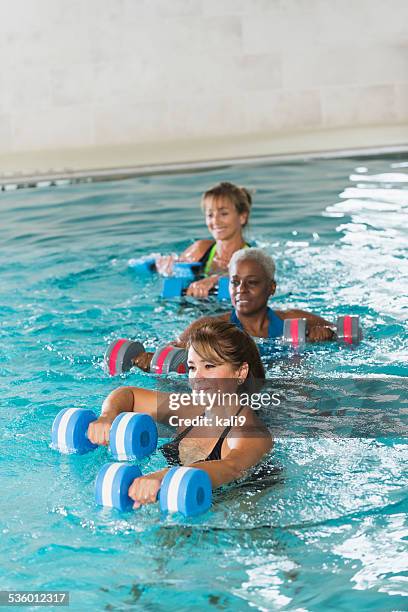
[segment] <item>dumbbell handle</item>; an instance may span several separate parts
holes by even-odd
[[[359,326],[359,317],[355,315],[338,316],[336,326],[332,325],[322,325],[332,331],[336,340],[345,342],[351,344],[358,342],[361,338],[361,330]],[[295,345],[304,343],[309,335],[307,330],[308,322],[307,318],[299,318],[295,319],[285,319],[283,336],[286,341]]]
[[[140,459],[148,455],[157,448],[157,428],[151,416],[144,413],[124,412],[117,415],[113,421],[109,423],[109,444],[112,455],[118,459],[131,458],[135,457]],[[87,409],[69,408],[61,411],[57,414],[53,422],[51,434],[52,446],[61,452],[76,452],[83,453],[95,449],[98,445],[89,438],[89,425],[98,419],[94,411]]]
[[[185,295],[192,280],[187,278],[179,277],[168,277],[170,278],[164,279],[162,291],[162,298],[176,298]],[[222,276],[218,279],[218,284],[216,288],[211,288],[209,293],[217,296],[218,300],[230,300],[229,289],[229,281],[228,277]]]
[[[205,511],[211,506],[212,488],[210,478],[206,472],[197,468],[185,467],[173,467],[168,470],[161,481],[161,485],[156,498],[160,503],[161,509],[166,512],[181,512],[186,516],[192,516]],[[130,510],[134,504],[134,500],[129,495],[129,490],[134,480],[143,476],[139,466],[133,464],[111,463],[102,467],[97,476],[95,487],[95,495],[96,501],[99,505],[116,508],[122,510]]]

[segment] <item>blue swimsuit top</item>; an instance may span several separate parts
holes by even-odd
[[[282,336],[283,334],[284,323],[272,309],[268,307],[267,309],[268,323],[268,338],[274,338]],[[243,330],[243,326],[238,317],[234,309],[230,317],[230,322],[234,324],[239,328]]]

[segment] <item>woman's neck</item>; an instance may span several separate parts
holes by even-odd
[[[268,313],[268,307],[266,304],[262,309],[250,314],[243,314],[236,312],[237,317],[243,326],[245,330],[249,335],[257,337],[268,337],[268,328],[269,324]]]
[[[217,261],[221,262],[225,262],[227,266],[233,254],[238,250],[244,247],[246,243],[241,233],[239,233],[226,240],[220,240],[216,241],[216,257]]]

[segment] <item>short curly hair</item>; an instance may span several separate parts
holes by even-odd
[[[228,267],[230,275],[232,269],[238,262],[245,261],[257,261],[262,267],[266,276],[271,282],[275,280],[275,263],[272,257],[259,248],[244,248],[246,249],[241,249],[235,252],[232,256]]]

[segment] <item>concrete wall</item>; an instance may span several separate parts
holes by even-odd
[[[0,0],[0,153],[59,148],[98,146],[263,133],[279,133],[344,126],[389,125],[408,122],[408,0],[234,0],[12,0]]]

